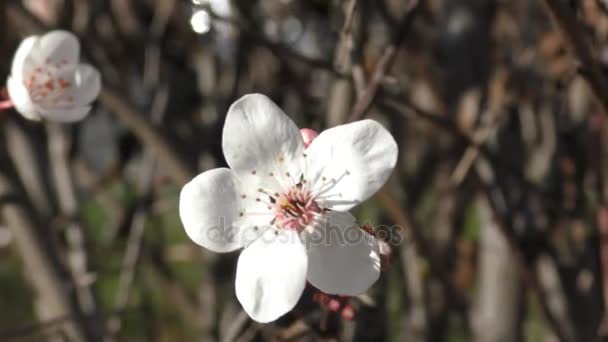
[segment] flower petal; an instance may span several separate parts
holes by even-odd
[[[358,295],[368,290],[378,278],[380,273],[380,260],[378,243],[376,239],[358,227],[353,216],[347,212],[327,212],[325,226],[316,231],[306,239],[308,251],[309,264],[307,277],[309,282],[320,290],[328,294],[351,295]]]
[[[182,188],[179,201],[179,212],[182,223],[188,236],[196,243],[215,252],[229,252],[237,249],[256,239],[266,228],[258,222],[263,219],[263,215],[258,216],[245,214],[246,203],[241,197],[241,184],[231,170],[226,168],[219,168],[204,172],[193,179]]]
[[[266,231],[261,237],[245,248],[239,258],[235,283],[237,298],[249,316],[257,322],[266,323],[277,319],[292,309],[297,303],[305,287],[306,282],[307,262],[306,250],[297,232],[290,230],[277,230],[273,228]]]
[[[303,140],[297,127],[289,117],[272,101],[266,96],[259,94],[252,94],[244,96],[233,104],[229,109],[223,131],[223,139],[222,146],[226,161],[241,180],[256,174],[258,178],[262,176],[283,177],[292,165],[294,159],[301,159],[303,148]]]
[[[60,63],[68,65],[75,65],[79,62],[80,49],[80,45],[76,36],[71,32],[60,30],[54,30],[42,36],[37,42],[31,54],[35,61],[41,65],[48,63]]]
[[[28,90],[19,79],[12,76],[10,76],[7,81],[7,90],[10,98],[15,108],[21,115],[30,120],[39,121],[41,118],[37,110],[37,106],[32,102]]]
[[[90,65],[86,64],[79,64],[76,69],[73,76],[74,80],[74,97],[77,103],[88,105],[96,99],[101,89],[101,78],[98,70]]]
[[[338,211],[346,211],[368,198],[381,188],[390,175],[396,164],[398,152],[397,144],[389,132],[377,122],[372,120],[363,120],[358,122],[337,126],[322,132],[311,144],[306,150],[307,158],[306,178],[310,181],[314,190],[321,193],[317,201],[319,205],[325,208]]]
[[[31,52],[33,48],[36,44],[39,39],[39,36],[29,36],[21,42],[13,58],[11,69],[11,76],[16,80],[14,81],[23,82],[24,74],[29,73],[33,65],[29,57]]]

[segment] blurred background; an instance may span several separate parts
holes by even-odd
[[[14,51],[24,37],[57,28],[71,30],[81,38],[83,58],[101,70],[104,88],[92,112],[84,121],[71,125],[30,122],[11,110],[0,112],[0,341],[520,341],[603,341],[608,335],[608,121],[608,13],[605,0],[107,0],[0,0],[0,79],[6,80]],[[226,165],[221,150],[221,131],[228,106],[240,96],[253,92],[268,94],[301,126],[318,130],[367,117],[380,121],[393,133],[400,147],[400,161],[387,186],[354,212],[361,222],[392,230],[390,263],[375,286],[364,296],[337,299],[341,306],[330,306],[309,288],[294,311],[272,324],[253,323],[242,310],[234,293],[235,262],[239,253],[220,255],[203,250],[186,237],[176,212],[180,187],[203,170]]]

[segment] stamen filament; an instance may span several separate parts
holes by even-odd
[[[320,187],[317,191],[312,192],[312,196],[315,198],[320,198],[320,196],[330,190],[338,184],[345,176],[350,174],[349,170],[344,170],[344,171],[337,179],[333,178],[326,180],[325,177],[322,177],[322,182],[323,182]]]

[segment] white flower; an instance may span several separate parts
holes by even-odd
[[[79,63],[80,46],[78,40],[72,33],[64,31],[52,31],[42,36],[31,36],[22,41],[14,56],[10,75],[7,82],[7,89],[11,100],[17,111],[27,118],[33,120],[45,119],[62,122],[71,122],[80,120],[86,116],[91,108],[90,103],[95,100],[100,90],[100,74],[93,66]]]
[[[384,184],[394,168],[397,157],[397,145],[388,131],[375,121],[365,120],[332,128],[322,132],[306,149],[300,131],[278,106],[265,96],[254,94],[244,96],[231,106],[225,122],[222,145],[226,161],[232,169],[222,168],[210,170],[197,176],[182,189],[179,206],[181,220],[189,237],[198,244],[215,252],[229,252],[245,247],[238,260],[236,279],[236,295],[246,312],[257,322],[273,321],[289,311],[295,306],[305,287],[306,281],[327,294],[357,295],[366,291],[379,278],[380,260],[377,240],[357,226],[354,217],[347,211],[371,196]]]

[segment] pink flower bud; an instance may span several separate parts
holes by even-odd
[[[338,299],[332,298],[329,301],[328,306],[329,310],[336,312],[340,309],[342,305],[340,301]]]
[[[356,312],[352,305],[348,304],[342,309],[341,314],[342,318],[346,320],[352,320],[355,318]]]
[[[312,141],[320,134],[314,130],[307,128],[302,128],[304,129],[300,129],[301,134],[306,148],[307,147],[312,143]]]

